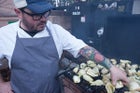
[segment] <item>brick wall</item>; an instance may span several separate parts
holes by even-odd
[[[16,15],[14,11],[13,12],[14,8],[13,0],[0,0],[0,17],[5,17],[9,16],[7,17],[15,16]]]

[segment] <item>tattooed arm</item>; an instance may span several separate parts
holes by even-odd
[[[110,69],[112,65],[109,60],[110,59],[108,59],[98,52],[95,48],[89,46],[85,46],[87,47],[83,47],[80,51],[79,54],[83,56],[84,57],[85,57],[90,60],[94,60],[93,61],[100,64],[108,69]]]
[[[118,80],[122,80],[124,84],[128,84],[129,81],[127,77],[126,78],[126,73],[113,65],[110,63],[109,59],[108,59],[101,54],[95,49],[93,47],[88,46],[84,47],[80,50],[79,55],[81,55],[86,58],[90,60],[96,61],[95,62],[100,64],[110,70],[111,77],[113,85],[116,85],[116,83]]]

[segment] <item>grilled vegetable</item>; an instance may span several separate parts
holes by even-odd
[[[104,82],[101,80],[97,80],[90,83],[92,84],[89,85],[94,86],[99,86],[104,85]]]
[[[80,83],[80,81],[81,81],[79,76],[75,75],[74,74],[73,79],[74,83]]]
[[[92,79],[89,75],[85,74],[84,76],[83,74],[83,79],[90,83],[93,82],[93,77]]]

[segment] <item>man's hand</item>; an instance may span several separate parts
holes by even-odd
[[[8,59],[4,58],[3,58],[1,59],[0,60],[0,70],[2,70],[8,68]]]
[[[114,85],[116,85],[116,82],[119,80],[121,80],[125,86],[126,85],[127,85],[129,81],[127,77],[125,72],[118,68],[112,65],[110,69],[111,77],[113,86]]]
[[[12,91],[11,87],[10,82],[0,82],[0,93],[15,93],[13,92]]]

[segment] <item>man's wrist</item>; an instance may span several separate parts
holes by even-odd
[[[106,68],[109,69],[113,66],[112,65],[109,59],[108,58],[104,58],[104,59],[100,64]]]

